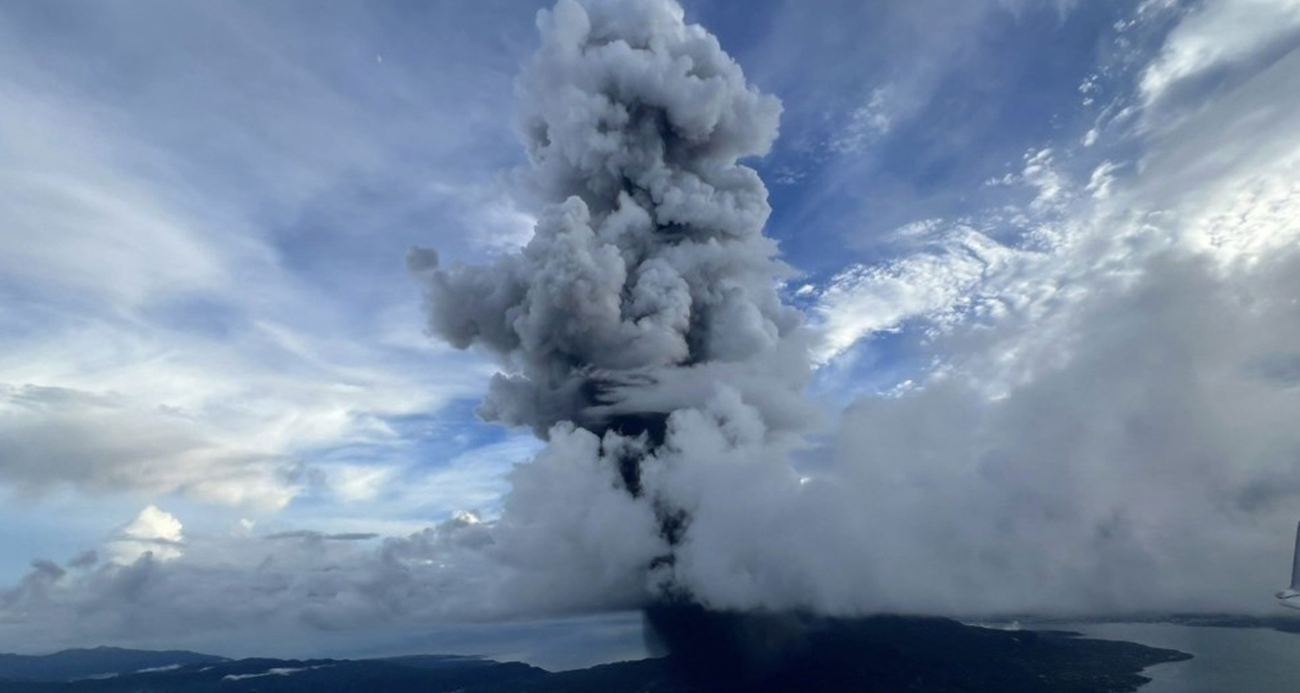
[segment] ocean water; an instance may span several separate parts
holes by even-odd
[[[1287,693],[1300,690],[1300,635],[1259,628],[1194,627],[1171,624],[1114,624],[1065,624],[1055,627],[1082,632],[1088,637],[1128,641],[1190,653],[1195,657],[1187,661],[1155,665],[1142,672],[1153,680],[1140,689],[1140,693]]]

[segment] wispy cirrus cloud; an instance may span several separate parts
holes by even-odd
[[[401,270],[401,257],[422,223],[443,226],[450,235],[481,220],[465,216],[479,205],[448,208],[465,190],[410,185],[411,157],[430,170],[452,166],[480,200],[495,195],[486,168],[472,165],[492,148],[479,147],[464,159],[466,142],[490,142],[495,128],[510,131],[505,115],[479,126],[426,105],[494,79],[508,87],[509,74],[477,62],[458,80],[427,80],[428,90],[412,86],[413,53],[393,53],[381,64],[366,50],[386,20],[380,15],[355,16],[347,9],[319,17],[310,35],[283,22],[290,18],[238,5],[197,10],[203,18],[131,7],[89,9],[71,21],[55,6],[23,5],[0,19],[3,34],[0,125],[13,136],[0,155],[0,200],[5,208],[0,236],[0,289],[8,307],[0,317],[1,432],[13,444],[0,461],[0,487],[23,494],[67,487],[86,493],[185,494],[200,501],[278,510],[313,487],[310,460],[330,447],[368,445],[409,450],[389,420],[434,411],[475,392],[492,367],[430,345],[419,332],[418,296]],[[180,61],[147,62],[135,84],[122,83],[134,42],[146,42],[161,53],[186,45]],[[404,204],[380,208],[355,198],[358,187],[402,189]],[[526,215],[501,202],[502,212],[483,212],[508,236]],[[97,54],[59,51],[59,31],[85,41]],[[343,496],[359,493],[356,474],[337,478]],[[312,42],[325,34],[342,38],[326,53]],[[340,66],[369,73],[336,81]],[[425,127],[442,128],[445,137],[414,136]],[[378,108],[380,95],[407,108]]]
[[[1194,82],[1217,78],[1223,80],[1232,78],[1232,73],[1249,74],[1300,46],[1300,4],[1292,0],[1208,0],[1185,9],[1186,15],[1170,33],[1156,58],[1143,70],[1139,84],[1140,94],[1148,108],[1176,91]]]

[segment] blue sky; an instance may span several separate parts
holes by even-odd
[[[499,363],[482,354],[457,351],[424,336],[419,291],[402,264],[410,246],[435,246],[444,257],[478,263],[526,243],[537,210],[511,176],[526,160],[514,130],[512,81],[536,43],[533,1],[323,3],[18,1],[0,8],[0,497],[0,584],[20,595],[37,558],[63,565],[92,549],[105,571],[129,568],[143,546],[229,567],[262,555],[252,546],[281,531],[374,536],[335,543],[358,553],[470,512],[489,523],[500,511],[508,471],[542,448],[530,434],[480,422],[473,413]],[[683,0],[686,16],[714,32],[754,85],[784,102],[780,140],[755,166],[768,185],[773,211],[767,230],[799,273],[784,289],[820,336],[813,392],[832,420],[959,377],[996,403],[1071,358],[1090,363],[1087,301],[1150,275],[1149,257],[1169,248],[1197,258],[1251,297],[1286,288],[1260,267],[1295,248],[1300,194],[1294,189],[1300,10],[1289,0],[1090,2],[1009,0],[888,2]],[[1225,474],[1224,488],[1243,488],[1292,474],[1291,441],[1254,415],[1251,442],[1256,467]],[[1292,364],[1285,332],[1267,333],[1243,359]],[[368,630],[367,642],[417,642],[419,627]],[[1287,507],[1241,521],[1261,533],[1282,523]],[[1295,415],[1295,389],[1287,385],[1270,412]],[[0,650],[20,649],[22,629],[0,630]],[[1072,402],[1081,388],[1070,382],[1050,402]],[[846,436],[833,430],[813,437],[827,447]],[[229,636],[216,633],[195,645],[221,648]],[[50,645],[73,641],[51,630]]]

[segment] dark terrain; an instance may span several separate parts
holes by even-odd
[[[7,693],[189,693],[258,691],[264,693],[383,691],[387,693],[591,693],[786,692],[1020,692],[1096,693],[1133,691],[1147,681],[1139,672],[1152,664],[1187,659],[1186,654],[1128,643],[1083,639],[1069,633],[995,630],[966,626],[946,619],[885,616],[851,620],[825,619],[794,615],[715,614],[688,606],[654,610],[647,616],[657,636],[673,653],[666,657],[554,673],[527,665],[468,657],[421,656],[358,660],[228,659],[186,652],[147,652],[106,648],[68,651],[44,657],[0,656],[0,691]]]
[[[109,672],[133,672],[146,669],[178,665],[203,665],[226,662],[227,658],[184,651],[153,651],[131,650],[109,647],[99,647],[91,649],[73,649],[42,656],[28,656],[9,654],[0,654],[0,687],[4,682],[13,680],[36,681],[66,681],[85,678]]]

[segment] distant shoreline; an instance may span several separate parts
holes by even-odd
[[[1055,617],[1051,618],[1025,616],[979,621],[962,621],[970,625],[999,628],[1014,624],[1023,629],[1039,631],[1042,627],[1063,624],[1168,624],[1194,627],[1259,628],[1300,635],[1300,617],[1284,615],[1262,616],[1219,614],[1187,614],[1087,617]]]

